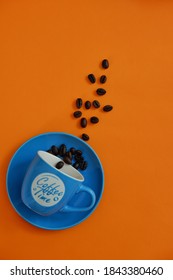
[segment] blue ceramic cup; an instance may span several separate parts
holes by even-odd
[[[61,159],[47,152],[43,151],[38,151],[35,157],[31,163],[27,171],[23,181],[21,192],[22,201],[23,201],[25,205],[35,212],[41,215],[46,216],[50,215],[58,211],[66,212],[83,211],[88,211],[94,206],[96,199],[95,193],[87,186],[83,185],[84,179],[81,173],[72,166],[65,163],[61,169],[57,169],[55,166]],[[81,192],[87,192],[90,196],[90,205],[86,207],[73,207],[68,205],[71,199],[75,194]]]

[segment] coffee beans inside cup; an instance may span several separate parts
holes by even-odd
[[[52,145],[50,149],[49,149],[46,151],[62,159],[61,161],[57,162],[58,163],[54,166],[58,169],[61,169],[64,165],[65,163],[69,165],[71,165],[75,168],[80,170],[84,170],[88,167],[88,163],[85,159],[82,151],[73,147],[70,147],[68,150],[67,147],[65,144],[61,144],[60,146]]]

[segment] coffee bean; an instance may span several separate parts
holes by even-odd
[[[72,165],[72,161],[67,155],[66,157],[65,155],[63,159],[65,163],[70,165],[71,163]]]
[[[64,166],[64,162],[63,161],[59,161],[56,165],[55,167],[58,169],[60,169]]]
[[[75,155],[74,159],[78,162],[80,162],[84,161],[84,158],[83,157],[79,155]]]
[[[71,147],[70,150],[71,154],[74,155],[76,150],[74,147]]]
[[[72,154],[69,150],[68,152],[66,152],[65,156],[69,157],[72,161]]]
[[[82,136],[81,136],[84,141],[88,141],[90,139],[88,135],[84,133],[83,132]]]
[[[88,163],[86,161],[82,161],[84,162],[80,163],[80,168],[81,170],[85,170],[88,166]]]
[[[86,101],[85,103],[85,107],[86,109],[90,109],[91,105],[91,102],[90,101]]]
[[[85,118],[81,118],[81,122],[79,123],[81,123],[81,127],[85,128],[87,125],[87,119]]]
[[[88,77],[88,78],[91,83],[95,83],[96,81],[96,79],[94,75],[93,74],[89,74]]]
[[[47,152],[51,154],[53,154],[52,150],[50,149],[48,149]]]
[[[62,144],[59,148],[59,154],[60,156],[64,156],[66,153],[67,149],[65,144]]]
[[[76,155],[81,156],[82,155],[82,151],[80,150],[76,150],[75,153]]]
[[[99,118],[94,116],[90,118],[91,123],[95,124],[99,122]]]
[[[93,103],[92,103],[95,108],[99,108],[100,106],[100,105],[99,101],[95,100],[94,99]]]
[[[102,62],[102,66],[105,70],[106,69],[109,67],[109,63],[107,59],[104,59]]]
[[[96,91],[99,96],[101,96],[105,94],[106,92],[106,90],[102,88],[98,88]]]
[[[106,105],[103,107],[103,111],[108,112],[112,110],[113,108],[113,106],[111,105]]]
[[[73,165],[73,166],[75,169],[79,169],[80,163],[79,162],[75,162]]]
[[[102,84],[106,82],[107,81],[107,77],[104,75],[103,74],[100,78],[100,83],[102,83]]]
[[[76,106],[77,108],[81,108],[83,103],[82,99],[81,98],[77,98],[76,101]]]
[[[80,111],[75,111],[73,114],[75,118],[78,118],[82,116],[82,112]]]
[[[57,148],[54,144],[51,148],[51,150],[53,154],[53,155],[57,156],[59,152],[58,147]]]

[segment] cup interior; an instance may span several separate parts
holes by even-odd
[[[43,151],[38,151],[38,156],[45,162],[49,165],[51,166],[60,172],[61,172],[70,177],[79,181],[84,181],[84,178],[81,173],[72,166],[68,164],[64,163],[64,166],[60,169],[58,169],[55,167],[56,165],[59,161],[63,161],[62,159],[47,152]]]

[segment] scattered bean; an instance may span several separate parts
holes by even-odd
[[[85,118],[81,118],[81,122],[79,123],[81,123],[81,127],[85,128],[87,125],[87,119]]]
[[[109,61],[106,59],[105,58],[102,62],[102,66],[105,70],[106,69],[109,67]]]
[[[94,100],[93,103],[92,103],[95,108],[99,108],[100,106],[100,104],[98,100]]]
[[[75,118],[78,118],[82,116],[82,112],[80,111],[75,111],[73,114]]]
[[[76,103],[76,107],[80,109],[82,106],[83,102],[81,98],[77,98]]]
[[[86,109],[90,109],[91,105],[91,102],[90,101],[86,101],[85,103],[85,107]]]
[[[98,88],[96,91],[99,96],[101,96],[105,94],[106,92],[106,90],[102,88]]]
[[[89,73],[88,78],[91,83],[95,83],[96,82],[96,78],[95,78],[94,74],[90,74]]]
[[[100,83],[102,83],[102,84],[106,82],[107,81],[107,77],[104,75],[103,74],[100,78]]]
[[[90,118],[91,123],[95,124],[99,122],[99,118],[95,116],[94,116]]]
[[[90,139],[88,135],[84,133],[82,134],[82,138],[84,141],[88,141]]]
[[[111,105],[106,105],[103,107],[103,111],[108,112],[112,110],[113,108],[113,106]]]

